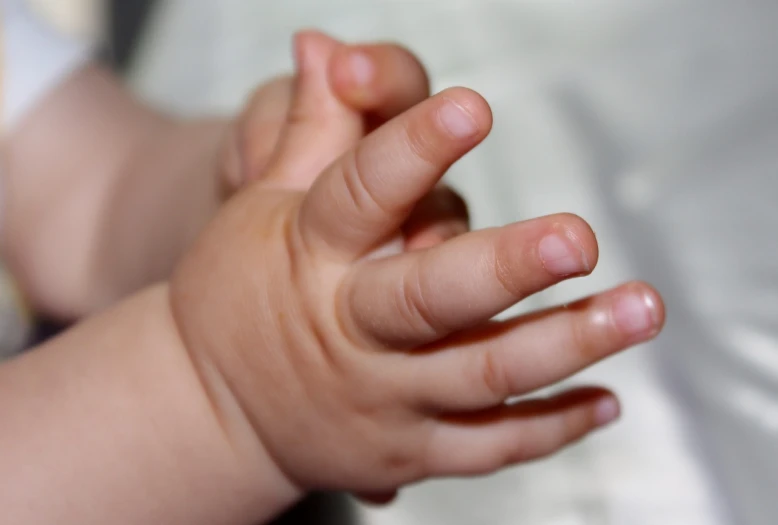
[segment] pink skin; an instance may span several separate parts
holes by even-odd
[[[418,211],[450,166],[486,138],[493,120],[489,106],[478,94],[463,88],[449,89],[419,103],[361,138],[367,129],[364,118],[349,120],[324,92],[314,73],[339,47],[322,35],[310,34],[297,42],[304,65],[290,120],[263,175],[228,203],[182,264],[171,283],[171,299],[178,327],[196,363],[219,372],[211,390],[226,393],[213,403],[243,421],[234,427],[251,428],[278,470],[300,492],[319,489],[350,490],[376,501],[390,500],[397,487],[428,477],[474,475],[547,455],[618,418],[620,408],[614,395],[603,388],[579,388],[548,398],[505,404],[506,400],[552,384],[631,345],[652,338],[661,330],[665,312],[660,296],[647,283],[633,282],[569,305],[499,322],[489,319],[519,301],[568,278],[586,275],[594,269],[599,255],[595,236],[586,222],[574,215],[560,214],[470,233],[457,213],[440,214]],[[342,133],[322,133],[322,123],[335,114]],[[408,232],[440,236],[415,243]]]
[[[320,140],[316,140],[320,157],[316,162],[322,166],[353,145],[367,133],[427,98],[429,94],[429,81],[424,68],[414,55],[401,46],[390,43],[347,45],[317,32],[302,32],[295,37],[294,50],[296,69],[295,77],[281,77],[260,87],[252,96],[227,142],[225,181],[232,192],[248,182],[262,179],[272,159],[284,154],[278,150],[312,149],[308,133],[327,137],[330,141],[322,147]],[[469,230],[468,210],[465,201],[450,188],[440,185],[419,202],[404,228],[397,251],[405,247],[410,250],[430,247]],[[396,492],[382,494],[358,495],[361,499],[374,504],[385,504],[395,498]],[[283,134],[296,136],[296,143],[279,144]],[[309,187],[311,180],[293,182],[283,181],[290,186]],[[311,126],[312,116],[318,122]],[[301,134],[291,130],[302,128]]]

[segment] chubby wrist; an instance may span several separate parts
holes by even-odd
[[[24,472],[0,498],[4,518],[13,523],[103,523],[119,519],[123,523],[166,523],[250,525],[267,520],[295,501],[302,494],[280,474],[254,434],[240,432],[240,419],[222,407],[229,406],[221,400],[214,401],[205,385],[216,384],[212,376],[200,375],[201,366],[193,359],[181,339],[172,316],[167,285],[161,284],[140,292],[0,367],[2,432],[0,436],[0,475],[13,477]]]
[[[288,478],[268,451],[236,394],[232,389],[230,380],[211,357],[198,349],[203,348],[195,341],[188,341],[182,334],[187,333],[176,315],[169,285],[159,286],[159,291],[165,293],[165,308],[166,329],[180,352],[186,357],[188,371],[196,381],[198,393],[202,401],[203,419],[221,438],[222,452],[227,451],[228,461],[235,466],[234,481],[225,488],[242,501],[252,522],[264,522],[279,514],[302,498],[306,493]],[[228,347],[219,350],[229,352]]]

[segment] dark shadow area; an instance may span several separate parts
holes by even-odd
[[[126,71],[130,64],[134,55],[134,51],[144,28],[157,1],[153,0],[107,0],[106,11],[108,15],[108,41],[102,54],[104,59],[118,71]]]
[[[342,494],[325,493],[312,495],[301,503],[276,520],[272,525],[356,525],[358,520],[354,506],[346,495]]]

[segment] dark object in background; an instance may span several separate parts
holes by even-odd
[[[108,43],[101,53],[103,59],[118,71],[125,72],[131,63],[138,40],[153,8],[157,4],[157,0],[107,0],[106,12],[108,13],[107,30]]]
[[[67,328],[67,325],[45,319],[37,318],[35,324],[32,336],[28,344],[27,348],[31,348],[36,346],[57,335],[62,331]]]
[[[273,525],[354,525],[359,522],[354,507],[349,500],[349,497],[343,494],[335,494],[324,493],[311,495],[286,513],[270,524]]]

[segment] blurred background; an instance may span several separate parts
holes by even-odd
[[[492,137],[452,170],[447,180],[468,199],[475,228],[564,211],[578,213],[592,223],[601,244],[600,265],[590,278],[564,284],[519,306],[525,310],[565,301],[636,277],[655,283],[668,302],[668,327],[660,340],[597,365],[572,381],[609,384],[623,397],[623,422],[550,459],[481,479],[433,481],[404,490],[396,503],[385,508],[362,507],[344,498],[323,497],[308,503],[284,519],[295,522],[394,525],[524,524],[529,525],[773,525],[778,523],[778,218],[778,194],[778,4],[769,0],[354,0],[160,0],[154,1],[36,0],[66,26],[101,44],[101,58],[121,72],[140,97],[185,116],[236,111],[255,85],[291,69],[291,35],[298,29],[316,27],[348,41],[394,40],[414,50],[428,66],[435,91],[456,84],[479,90],[492,105],[496,120]]]

